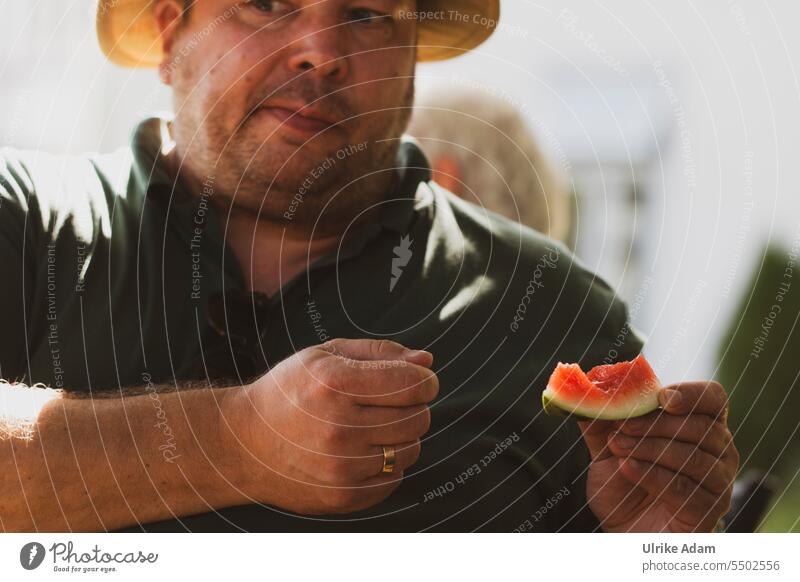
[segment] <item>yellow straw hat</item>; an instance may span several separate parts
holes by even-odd
[[[497,27],[499,16],[499,0],[418,0],[417,10],[419,14],[418,61],[443,60],[457,56],[476,47],[489,37]],[[100,47],[112,62],[126,67],[155,67],[161,62],[162,54],[158,28],[152,10],[156,0],[99,0],[97,6],[97,33]]]

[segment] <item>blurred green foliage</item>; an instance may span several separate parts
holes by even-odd
[[[764,259],[743,296],[740,305],[720,346],[718,378],[730,395],[730,412],[729,423],[741,456],[742,469],[757,468],[777,476],[781,485],[775,497],[777,505],[770,513],[763,530],[784,531],[797,526],[796,521],[800,515],[800,480],[796,477],[800,464],[800,334],[800,265],[788,249],[770,245],[765,251]]]

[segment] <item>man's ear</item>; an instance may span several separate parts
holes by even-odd
[[[167,85],[171,85],[172,81],[172,72],[175,65],[172,52],[175,38],[181,24],[185,8],[183,0],[158,0],[153,9],[160,35],[160,41],[162,44],[163,58],[159,66],[159,77],[162,82]]]

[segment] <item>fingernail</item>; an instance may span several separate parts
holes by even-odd
[[[679,391],[672,389],[665,389],[659,394],[659,398],[661,405],[665,408],[675,408],[681,403],[682,399],[682,395]]]

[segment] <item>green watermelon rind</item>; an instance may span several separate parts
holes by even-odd
[[[545,413],[554,416],[568,417],[578,420],[624,420],[645,415],[659,409],[658,396],[661,386],[656,386],[644,396],[635,399],[632,405],[606,404],[601,408],[571,404],[561,401],[549,385],[542,394],[542,405]]]

